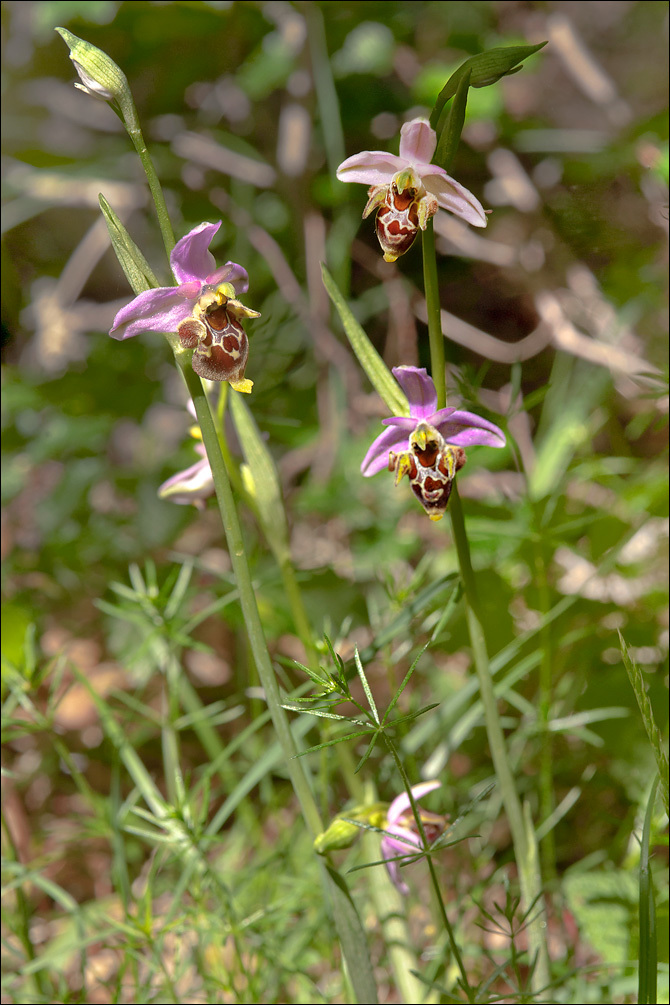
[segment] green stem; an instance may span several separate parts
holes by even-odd
[[[467,623],[483,708],[489,745],[511,831],[521,888],[523,912],[528,915],[529,950],[536,963],[533,970],[532,985],[535,992],[549,984],[549,960],[546,941],[542,888],[534,830],[530,821],[525,818],[510,766],[493,688],[486,642],[477,594],[476,584],[460,498],[455,484],[451,493],[450,508],[454,540],[456,545],[464,592]],[[444,338],[441,327],[439,292],[433,227],[431,220],[423,236],[424,279],[433,380],[437,391],[437,408],[446,407],[446,397]]]
[[[530,958],[536,958],[532,979],[533,990],[537,992],[549,984],[549,961],[545,933],[546,923],[542,901],[542,887],[536,845],[532,823],[525,819],[509,762],[493,686],[486,643],[460,498],[454,485],[450,501],[450,510],[454,539],[457,550],[466,604],[466,617],[485,720],[490,750],[512,836],[522,895],[522,909],[527,918]]]
[[[475,992],[469,983],[467,974],[453,930],[448,918],[432,857],[429,853],[426,857],[436,902],[441,919],[448,936],[452,951],[460,972],[463,989],[466,993],[470,1003],[475,1001]],[[412,792],[412,786],[394,744],[385,733],[385,741],[403,781],[403,784],[408,795],[424,849],[429,848],[420,812]]]
[[[539,779],[540,791],[540,819],[544,822],[550,818],[555,808],[553,781],[553,752],[552,735],[549,728],[551,711],[552,679],[555,668],[555,658],[552,627],[551,623],[544,623],[540,633],[542,652],[539,679],[539,714],[541,733],[540,775]],[[535,540],[535,564],[539,590],[540,608],[542,615],[546,616],[551,606],[546,562],[541,541]],[[543,874],[548,883],[556,876],[556,857],[554,832],[553,827],[542,839],[540,846]]]
[[[437,409],[445,408],[447,403],[445,351],[441,322],[441,314],[433,222],[431,218],[422,234],[422,244],[424,279],[432,375],[437,394]]]
[[[175,239],[162,188],[142,133],[137,112],[133,103],[123,117],[125,127],[144,168],[155,207],[160,228],[166,252],[169,260],[171,252],[175,244]]]
[[[279,690],[265,640],[246,554],[238,515],[219,440],[202,383],[192,369],[190,363],[190,354],[177,351],[175,355],[194,403],[197,418],[211,468],[220,512],[237,587],[249,642],[275,729],[287,762],[287,768],[307,825],[315,837],[324,830],[301,760],[297,759],[297,752],[286,714],[282,706]]]
[[[285,756],[287,769],[307,826],[314,838],[324,831],[320,815],[295,745],[272,666],[261,623],[236,506],[208,400],[201,381],[191,368],[191,353],[181,349],[170,340],[174,347],[175,358],[191,395],[211,469],[220,513],[240,600],[247,636],[279,743]],[[365,933],[343,878],[330,868],[323,869],[331,899],[334,918],[345,960],[351,961],[350,975],[359,1001],[376,1003],[377,999],[374,977],[368,955]]]

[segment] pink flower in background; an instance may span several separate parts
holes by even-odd
[[[487,219],[483,207],[474,195],[448,175],[444,169],[431,162],[437,143],[437,136],[426,119],[418,118],[402,125],[398,156],[382,151],[364,151],[347,158],[338,168],[337,177],[340,181],[360,183],[370,186],[363,219],[377,209],[376,230],[386,261],[393,262],[411,247],[420,229],[425,230],[428,222],[439,208],[445,209],[474,226],[486,227]]]
[[[200,443],[195,448],[201,459],[193,465],[167,479],[158,489],[158,497],[180,505],[194,504],[198,509],[205,509],[204,500],[213,495],[215,491],[212,473],[204,445]]]
[[[410,417],[392,417],[381,421],[389,428],[377,437],[368,451],[361,466],[362,475],[369,477],[385,469],[396,471],[396,486],[406,473],[414,492],[431,519],[439,520],[446,510],[455,474],[466,462],[464,446],[483,445],[500,448],[506,445],[505,435],[499,427],[473,413],[453,408],[436,409],[437,396],[434,384],[424,368],[401,366],[392,371],[408,398]]]
[[[398,856],[414,857],[415,850],[421,850],[423,846],[407,792],[403,792],[389,806],[384,835],[381,842],[381,851],[392,882],[403,895],[409,894],[409,888],[400,876]],[[419,812],[427,840],[431,845],[443,831],[446,825],[445,817],[420,808]],[[425,795],[441,786],[440,781],[429,781],[412,786],[412,795],[417,802]]]
[[[180,505],[194,504],[198,509],[205,509],[205,500],[215,494],[214,480],[204,445],[199,441],[195,446],[196,452],[200,455],[201,459],[191,466],[175,474],[165,481],[158,489],[158,497]],[[194,424],[189,431],[191,436],[196,440],[200,440],[201,434],[199,426]],[[197,419],[193,403],[190,399],[186,406],[192,419]]]

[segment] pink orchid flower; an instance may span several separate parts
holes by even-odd
[[[388,428],[372,444],[361,465],[362,475],[369,477],[385,469],[396,472],[396,486],[404,475],[408,475],[412,489],[429,517],[435,521],[441,519],[446,509],[456,473],[466,462],[464,446],[485,445],[498,448],[506,446],[505,435],[499,427],[473,413],[452,408],[436,410],[437,396],[434,384],[424,368],[401,366],[392,371],[408,398],[410,417],[392,417],[381,421]]]
[[[474,226],[484,227],[488,224],[485,211],[474,195],[448,175],[444,169],[431,162],[437,143],[437,136],[426,119],[418,118],[402,125],[398,156],[382,151],[365,151],[347,158],[338,168],[337,177],[340,181],[360,183],[370,186],[368,202],[363,213],[364,219],[377,208],[376,231],[386,261],[393,262],[411,247],[420,229],[425,230],[429,219],[441,208],[450,212]]]
[[[205,510],[205,500],[215,494],[214,480],[204,445],[200,441],[194,446],[201,459],[194,464],[170,477],[158,489],[158,497],[179,505],[187,505],[192,504],[201,510]],[[194,424],[189,431],[191,436],[196,440],[200,440],[201,434],[199,426]],[[186,406],[193,420],[196,420],[195,407],[190,399]]]
[[[177,333],[184,347],[194,349],[192,365],[196,373],[208,379],[230,382],[236,390],[247,392],[251,390],[252,382],[243,378],[248,355],[248,340],[240,322],[241,318],[261,316],[257,312],[244,307],[235,297],[248,290],[248,275],[244,268],[230,261],[217,269],[208,247],[221,225],[220,221],[214,224],[202,223],[178,241],[170,255],[171,268],[178,285],[144,291],[116,314],[110,336],[122,341],[144,332]]]
[[[167,479],[158,489],[158,497],[180,505],[194,504],[198,509],[205,509],[205,500],[214,494],[215,490],[213,476],[204,445],[198,443],[195,448],[201,459],[193,465]]]
[[[381,852],[391,879],[398,890],[404,895],[409,894],[409,888],[400,875],[398,856],[406,856],[413,857],[415,850],[421,850],[423,846],[407,792],[403,792],[389,805],[384,835],[381,842]],[[446,825],[446,818],[420,808],[419,812],[427,840],[431,845],[443,831]],[[425,795],[442,785],[439,781],[434,780],[414,785],[411,789],[414,800],[418,802]]]

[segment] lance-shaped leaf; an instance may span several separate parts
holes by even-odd
[[[379,354],[374,347],[360,324],[355,318],[333,278],[326,267],[322,264],[323,282],[330,298],[337,310],[348,339],[362,367],[373,386],[394,416],[409,416],[409,405],[406,397]]]
[[[124,225],[104,197],[100,193],[99,202],[107,227],[113,249],[132,290],[137,295],[146,290],[159,287],[159,283],[145,257],[130,236]]]
[[[249,409],[240,394],[232,393],[230,402],[232,417],[253,484],[253,499],[263,531],[276,554],[284,555],[288,550],[288,527],[279,478],[273,458],[264,441]]]
[[[468,69],[461,78],[447,119],[439,137],[436,152],[433,159],[435,163],[441,166],[448,171],[452,164],[458,147],[465,119],[468,91],[471,84],[471,70]]]
[[[543,42],[536,45],[497,47],[469,58],[453,73],[438,96],[430,117],[430,125],[436,129],[445,104],[455,95],[462,77],[469,71],[471,72],[470,86],[479,88],[495,83],[503,76],[517,72],[522,68],[519,64],[529,56],[545,46],[548,42]]]

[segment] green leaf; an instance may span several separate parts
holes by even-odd
[[[468,70],[461,78],[446,122],[440,133],[436,152],[433,161],[449,172],[459,144],[464,123],[469,88],[471,84],[472,70]]]
[[[394,416],[409,416],[409,406],[405,396],[384,362],[374,347],[363,329],[352,313],[333,278],[326,267],[322,264],[323,282],[330,298],[337,310],[350,343],[362,367],[373,386]]]
[[[379,716],[372,692],[366,677],[357,648],[355,649],[354,658],[357,672],[368,701],[369,706],[375,721],[379,726],[380,722]]]
[[[403,691],[407,685],[421,657],[428,647],[427,643],[422,648],[410,667],[408,671],[392,699],[384,715],[383,724],[386,724]]]
[[[123,224],[101,193],[98,200],[106,223],[113,249],[133,291],[137,295],[146,290],[159,287],[160,284],[142,253],[130,236]]]
[[[498,47],[469,58],[453,73],[438,96],[430,118],[431,127],[436,129],[445,104],[455,95],[462,78],[470,71],[471,75],[470,86],[477,88],[485,87],[496,82],[502,77],[516,72],[521,69],[520,63],[528,57],[545,46],[548,42],[543,42],[533,46],[520,46]]]
[[[669,769],[667,752],[664,745],[662,736],[654,718],[652,706],[645,685],[643,673],[637,665],[631,658],[626,644],[620,632],[618,632],[622,658],[638,703],[643,721],[656,761],[661,783],[661,794],[667,814],[668,813],[669,793]]]
[[[378,1002],[377,991],[368,950],[367,938],[359,916],[344,879],[336,870],[329,866],[325,868],[330,881],[328,885],[331,898],[334,918],[351,982],[358,1002],[374,1005]]]
[[[253,481],[252,496],[263,531],[276,554],[288,552],[288,527],[279,477],[273,458],[262,437],[249,408],[241,394],[233,392],[230,397],[230,404],[232,416],[241,447]]]

